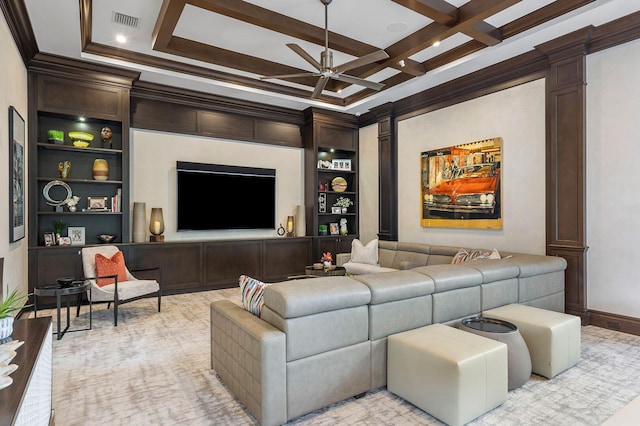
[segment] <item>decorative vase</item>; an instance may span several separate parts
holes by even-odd
[[[69,211],[71,212],[75,212],[77,209],[78,208],[74,205],[75,206],[69,206]]]
[[[341,210],[342,214],[346,214],[348,210],[348,208],[346,207],[342,207]]]
[[[306,226],[305,209],[305,205],[298,205],[296,208],[296,216],[295,220],[296,228],[296,235],[300,237],[306,235]]]
[[[11,316],[5,316],[7,317],[0,318],[0,340],[4,339],[8,337],[12,334],[13,330],[13,326],[14,318]]]
[[[332,263],[330,262],[332,261],[324,261],[323,263],[324,267],[330,267]]]
[[[108,162],[104,159],[95,159],[93,165],[93,176],[94,180],[104,181],[108,179]]]
[[[146,220],[146,204],[143,202],[134,202],[133,209],[133,215],[132,236],[133,242],[146,242],[146,232],[145,228]]]

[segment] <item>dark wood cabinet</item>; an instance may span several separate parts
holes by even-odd
[[[355,117],[349,115],[318,110],[312,108],[305,110],[305,202],[307,206],[307,234],[316,237],[314,245],[314,260],[318,261],[324,252],[330,251],[334,255],[338,252],[350,251],[351,241],[359,235],[358,164],[358,125]],[[349,200],[346,211],[341,210],[339,200]]]
[[[237,286],[239,276],[243,274],[268,282],[275,282],[285,280],[290,276],[303,274],[306,266],[312,264],[313,237],[297,237],[295,238],[270,238],[266,239],[149,243],[132,243],[116,244],[123,252],[127,266],[137,278],[156,279],[156,272],[149,272],[149,276],[134,272],[138,269],[161,267],[163,293],[168,294],[190,291],[207,290]],[[71,276],[77,278],[83,277],[81,247],[57,247],[33,247],[29,249],[29,293],[33,292],[34,287],[54,283],[57,278]]]
[[[315,253],[319,253],[320,256],[316,256],[318,260],[315,260],[317,263],[324,252],[331,252],[335,263],[336,259],[336,255],[339,253],[350,253],[352,241],[357,237],[353,236],[328,236],[326,237],[317,237],[315,240]]]

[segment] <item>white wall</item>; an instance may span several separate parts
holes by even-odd
[[[0,246],[0,257],[4,257],[4,265],[2,298],[6,297],[7,293],[16,288],[25,293],[28,291],[27,260],[27,237],[14,243],[9,244],[9,209],[7,208],[9,200],[9,167],[8,154],[9,146],[8,111],[10,106],[14,106],[25,120],[25,132],[28,128],[27,91],[27,73],[18,50],[14,42],[3,15],[0,14],[0,49],[2,61],[2,78],[0,78],[0,149],[0,174],[2,182],[0,186]],[[25,174],[29,173],[26,161],[28,157],[28,148],[25,142]],[[28,200],[28,188],[25,188],[25,195]],[[25,218],[28,217],[28,210],[25,210]],[[25,234],[29,233],[27,228]]]
[[[640,281],[636,268],[640,258],[639,244],[640,238],[640,118],[640,41],[635,41],[587,56],[587,246],[587,304],[589,309],[640,318]]]
[[[379,163],[378,158],[378,126],[375,124],[360,129],[359,136],[359,226],[360,241],[366,243],[376,238],[379,228],[379,184],[378,167]]]
[[[409,119],[398,122],[398,153],[399,241],[405,241],[469,247],[480,247],[540,254],[545,254],[545,88],[543,79]],[[492,230],[435,228],[420,227],[420,152],[494,137],[503,137],[502,187],[503,191],[503,230]],[[368,131],[361,133],[360,146],[370,143],[378,135]],[[377,173],[377,169],[364,171],[361,166],[361,176],[365,173]],[[369,235],[373,230],[360,228],[362,234]],[[368,177],[360,177],[364,182]]]
[[[134,202],[145,202],[147,211],[146,217],[148,226],[151,207],[162,207],[165,224],[165,237],[166,241],[238,238],[260,238],[277,236],[274,230],[176,231],[176,161],[194,162],[268,168],[276,169],[276,221],[286,226],[286,216],[295,215],[296,205],[304,203],[303,188],[304,174],[303,161],[304,157],[302,149],[177,134],[134,129],[131,132],[131,210]],[[234,200],[220,200],[220,208],[243,208],[249,205],[259,214],[259,206],[251,205],[252,200],[239,198]],[[202,197],[216,197],[215,188],[202,188]],[[199,208],[197,199],[193,199],[193,208]],[[215,220],[215,212],[211,212],[212,220]]]

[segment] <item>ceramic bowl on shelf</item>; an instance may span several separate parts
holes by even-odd
[[[113,241],[116,237],[115,235],[107,234],[99,234],[97,237],[100,242],[103,243],[109,243]]]
[[[77,147],[87,147],[93,139],[95,135],[85,132],[69,132],[68,134],[70,139],[73,141],[73,145]]]

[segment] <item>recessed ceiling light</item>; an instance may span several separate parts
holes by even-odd
[[[341,87],[340,89],[337,90],[336,93],[340,94],[342,91]]]
[[[116,36],[116,40],[117,42],[122,44],[126,43],[127,39],[124,35],[120,34]]]
[[[398,33],[406,31],[408,29],[408,25],[405,23],[401,22],[398,22],[390,24],[386,27],[389,32]]]
[[[432,46],[434,47],[438,47],[440,45],[440,41],[435,41],[437,42],[434,42]]]
[[[401,67],[405,67],[405,62],[403,58],[402,60],[398,61],[398,65]]]
[[[84,116],[81,116],[78,118],[80,122],[84,122],[86,120]]]

